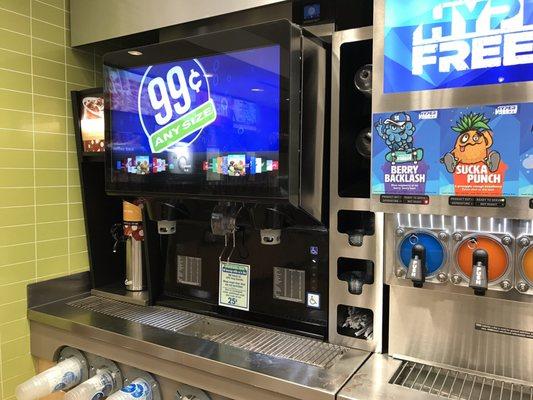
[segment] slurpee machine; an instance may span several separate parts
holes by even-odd
[[[532,261],[533,207],[533,4],[527,0],[500,1],[376,0],[375,5],[371,200],[373,211],[384,213],[384,261],[385,281],[390,287],[389,335],[388,350],[393,359],[403,360],[389,382],[447,398],[522,398],[521,390],[530,397],[533,360],[533,269]],[[413,392],[405,392],[397,398],[412,398]]]

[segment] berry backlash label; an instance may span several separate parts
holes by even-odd
[[[533,191],[533,137],[531,129],[533,125],[533,103],[490,105],[438,110],[404,111],[373,115],[372,163],[372,194],[385,195],[427,195],[497,197],[520,196],[532,197]]]

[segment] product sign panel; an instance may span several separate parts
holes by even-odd
[[[383,194],[438,194],[439,172],[437,162],[439,156],[438,149],[434,144],[439,138],[438,111],[416,111],[414,112],[405,112],[387,113],[374,115],[373,162],[373,192]]]
[[[526,81],[531,80],[533,73],[533,0],[385,0],[384,53],[384,93],[390,93]]]
[[[219,305],[222,306],[248,311],[249,310],[250,288],[250,265],[220,261],[219,280]]]
[[[473,196],[518,196],[519,149],[521,124],[519,118],[521,105],[503,106],[493,106],[473,107],[466,109],[450,109],[442,111],[441,138],[441,162],[444,168],[441,173],[440,192],[444,195]]]
[[[372,165],[372,193],[392,195],[433,195],[491,197],[531,196],[533,192],[533,138],[532,127],[533,121],[532,104],[507,104],[501,105],[475,106],[464,108],[374,114],[374,131]]]

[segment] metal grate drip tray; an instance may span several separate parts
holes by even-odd
[[[295,361],[323,368],[328,368],[346,352],[347,348],[299,336],[203,316],[179,310],[156,306],[140,306],[96,296],[90,296],[67,304],[70,306],[158,328],[196,337],[218,343],[261,354]]]
[[[73,301],[68,303],[69,306],[79,308],[130,321],[162,329],[169,330],[176,332],[203,318],[202,316],[195,314],[156,306],[152,307],[148,307],[130,304],[96,296],[90,296],[82,299]]]
[[[404,361],[388,383],[435,395],[440,398],[449,399],[472,400],[533,400],[533,386],[522,385],[491,378],[444,368],[437,367],[408,361]]]
[[[267,355],[283,358],[287,358],[296,361],[324,368],[331,366],[345,352],[343,347],[311,339],[243,325],[239,325],[227,331],[214,336],[209,339],[218,343],[224,344]]]

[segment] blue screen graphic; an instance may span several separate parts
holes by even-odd
[[[533,0],[459,0],[455,1],[441,0],[386,0],[384,36],[384,92],[389,93],[439,89],[527,81],[531,80],[533,75]]]
[[[165,172],[176,173],[189,173],[201,170],[217,174],[240,176],[248,174],[277,171],[279,166],[280,96],[280,45],[274,45],[216,55],[128,69],[118,69],[106,66],[106,92],[109,96],[111,120],[112,157],[116,169],[129,173],[144,174]]]

